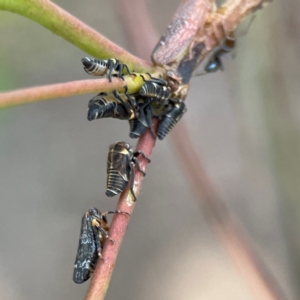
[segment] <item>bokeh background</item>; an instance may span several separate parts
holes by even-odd
[[[251,242],[290,299],[299,299],[300,242],[299,233],[300,159],[299,52],[300,31],[298,14],[300,7],[298,1],[287,0],[282,3],[276,1],[258,13],[247,34],[238,38],[235,60],[224,60],[226,71],[210,75],[193,78],[187,102],[188,112],[184,118],[203,164],[222,197],[236,217]],[[92,94],[0,110],[0,180],[1,202],[0,215],[0,293],[3,300],[36,299],[83,299],[89,283],[77,285],[72,282],[73,266],[76,254],[82,214],[93,205],[104,211],[116,208],[117,198],[105,197],[107,151],[109,144],[124,139],[135,146],[136,140],[128,140],[129,127],[122,121],[108,119],[88,122],[86,118],[87,103]],[[239,273],[208,223],[179,162],[180,157],[175,154],[171,138],[167,137],[163,142],[158,141],[133,215],[121,250],[106,299],[223,300],[254,300],[254,294]],[[89,78],[82,68],[80,60],[85,54],[64,40],[31,21],[7,12],[0,12],[0,91]],[[64,0],[56,3],[124,48],[131,49],[118,21],[119,17],[110,1],[88,0],[84,1]],[[147,3],[150,14],[159,33],[163,33],[180,1],[154,0]],[[132,19],[139,13],[132,7]],[[141,38],[148,32],[141,32]]]

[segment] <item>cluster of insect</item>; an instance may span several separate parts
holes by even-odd
[[[116,118],[122,120],[129,120],[130,132],[129,136],[132,138],[139,138],[148,127],[155,138],[156,136],[152,126],[152,118],[156,117],[160,120],[158,125],[157,136],[162,141],[165,137],[178,122],[187,110],[184,102],[179,99],[175,99],[171,98],[171,90],[166,81],[160,78],[153,78],[150,74],[146,74],[151,78],[147,81],[143,75],[139,75],[145,82],[137,94],[129,94],[126,85],[124,88],[124,92],[120,94],[115,90],[111,93],[101,93],[90,100],[88,107],[88,113],[87,117],[89,121],[104,118]],[[86,57],[82,59],[85,71],[89,74],[95,76],[102,76],[106,74],[110,82],[113,75],[122,78],[124,70],[131,75],[138,76],[131,72],[126,64],[122,64],[117,60],[113,59],[103,60],[94,59]]]
[[[74,267],[73,280],[74,282],[79,284],[88,280],[95,269],[96,264],[99,258],[104,260],[102,257],[102,249],[106,238],[113,242],[108,235],[109,226],[106,216],[108,214],[125,214],[130,216],[127,212],[119,211],[110,211],[103,213],[96,208],[92,208],[83,215],[78,248]],[[145,176],[145,172],[141,169],[138,157],[140,154],[150,163],[150,159],[141,151],[134,152],[131,146],[125,142],[118,142],[111,145],[110,144],[107,162],[107,182],[106,195],[110,197],[114,196],[122,192],[130,183],[130,190],[135,202],[137,200],[133,189],[135,172],[134,168],[136,164],[138,170]]]
[[[141,76],[144,82],[138,93],[129,95],[127,86],[124,86],[124,93],[119,93],[115,90],[110,93],[100,93],[89,101],[87,117],[89,121],[108,117],[129,121],[130,133],[130,138],[139,138],[148,128],[154,137],[163,140],[170,131],[179,121],[187,110],[184,102],[176,97],[171,97],[171,89],[166,81],[161,78],[155,78],[148,74],[150,79],[146,80],[144,76],[132,73],[126,64],[122,64],[116,59],[101,60],[86,57],[81,60],[85,70],[89,75],[98,76],[107,76],[110,83],[113,76],[124,79],[124,73],[135,76]],[[103,260],[102,253],[103,246],[106,239],[113,243],[108,234],[109,228],[107,214],[122,214],[130,216],[128,212],[118,211],[108,211],[103,213],[96,208],[92,208],[83,215],[78,249],[74,267],[73,281],[79,284],[89,279],[99,259]],[[134,201],[136,201],[136,196],[133,189],[134,185],[135,168],[145,176],[145,172],[141,168],[138,158],[141,154],[149,163],[149,158],[141,151],[134,152],[130,145],[125,142],[119,142],[110,145],[107,162],[107,180],[106,195],[111,197],[123,192],[128,185]],[[221,58],[232,50],[235,41],[227,39],[228,44],[219,48],[210,58],[205,67],[205,72],[210,73],[223,69]],[[157,117],[159,122],[156,134],[152,125],[152,117]]]
[[[85,57],[82,61],[85,70],[89,75],[98,76],[107,76],[110,83],[113,76],[124,79],[123,77],[125,72],[130,75],[139,76],[143,79],[144,83],[138,93],[129,95],[127,86],[124,86],[124,93],[119,93],[115,90],[110,93],[100,93],[89,101],[87,117],[89,121],[110,117],[129,121],[130,133],[130,138],[137,138],[143,134],[148,128],[154,137],[162,140],[178,122],[187,110],[185,104],[182,100],[171,98],[171,90],[167,82],[161,78],[156,78],[147,73],[150,79],[146,80],[144,75],[137,75],[129,70],[128,66],[115,59],[102,60]],[[106,215],[115,213],[130,215],[126,212],[118,211],[110,211],[103,213],[96,208],[92,208],[84,214],[82,219],[81,230],[78,249],[74,267],[73,281],[76,283],[82,283],[89,279],[95,268],[97,261],[102,258],[102,250],[105,239],[109,239],[113,242],[108,235],[109,228]],[[107,162],[107,182],[106,195],[110,197],[114,196],[124,191],[128,185],[134,201],[136,201],[136,196],[134,192],[134,184],[135,168],[145,176],[145,172],[141,168],[138,157],[142,156],[150,163],[150,159],[141,151],[134,152],[131,146],[125,142],[119,142],[110,145]],[[152,125],[152,118],[157,116],[159,123],[156,134]]]

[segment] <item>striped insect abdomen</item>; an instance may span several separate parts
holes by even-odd
[[[84,66],[84,70],[90,75],[95,76],[103,76],[105,73],[106,75],[107,67],[107,62],[106,60],[102,60],[90,58],[89,57],[85,57],[81,60]]]
[[[122,104],[121,104],[115,101],[117,100],[113,98],[111,98],[105,94],[101,93],[100,94],[90,100],[88,108],[88,113],[87,117],[89,121],[96,120],[94,119],[106,118],[110,117],[119,119],[126,120],[130,119],[131,116]]]
[[[137,118],[129,120],[130,130],[130,134],[128,135],[132,138],[137,138],[141,136],[143,134],[147,127],[142,124]]]
[[[139,93],[141,96],[147,97],[151,97],[163,100],[167,100],[170,96],[170,88],[165,86],[160,85],[154,82],[149,81],[149,82],[144,83],[144,84],[140,90]]]
[[[158,138],[162,141],[165,137],[173,128],[179,121],[187,110],[185,104],[182,102],[178,103],[176,103],[174,107],[167,113],[160,123],[158,127]]]
[[[114,117],[116,107],[118,104],[114,102],[105,102],[101,99],[94,101],[89,105],[87,118],[90,121],[97,119],[103,118]]]
[[[130,158],[128,154],[119,152],[114,148],[110,150],[108,155],[107,166],[107,180],[106,195],[110,197],[114,196],[120,193],[125,189],[128,184],[130,177],[130,171],[129,162]]]

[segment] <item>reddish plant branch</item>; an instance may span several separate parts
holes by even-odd
[[[129,221],[129,217],[121,214],[116,214],[112,221],[109,233],[110,237],[116,242],[113,245],[110,241],[106,241],[102,254],[106,262],[100,260],[97,265],[90,284],[85,300],[103,300],[105,297],[116,261]],[[140,150],[144,152],[147,157],[150,157],[156,141],[148,129],[140,138],[136,150]],[[135,205],[132,201],[128,188],[121,194],[117,208],[117,209],[132,214]],[[143,175],[136,169],[134,181],[135,181],[134,192],[138,196],[142,185]],[[141,167],[144,171],[148,164],[147,160],[140,156],[139,159],[141,163]],[[156,128],[157,122],[156,123],[154,127]]]
[[[110,92],[113,90],[123,91],[124,86],[127,85],[129,93],[134,93],[138,92],[144,82],[140,76],[128,76],[124,76],[124,81],[119,78],[113,77],[110,83],[107,78],[83,80],[69,82],[35,87],[0,93],[0,108],[8,107],[53,99],[67,97],[89,93]],[[161,72],[156,72],[157,76]],[[147,75],[145,75],[146,79]]]
[[[120,79],[114,78],[112,83],[108,82],[107,77],[102,79],[94,79],[74,81],[65,83],[52,84],[52,85],[39,86],[0,93],[0,108],[13,106],[25,104],[52,99],[58,98],[68,97],[88,93],[95,93],[101,91],[106,92],[110,91],[114,89],[119,89],[124,86],[124,82]]]

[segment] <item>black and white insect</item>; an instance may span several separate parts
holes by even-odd
[[[141,169],[138,157],[141,154],[150,164],[151,160],[141,151],[133,152],[132,147],[128,143],[124,142],[117,142],[114,144],[110,145],[109,150],[107,162],[107,182],[106,195],[110,197],[114,196],[124,191],[128,184],[130,183],[130,190],[132,194],[134,201],[136,201],[136,197],[133,189],[134,185],[134,178],[135,174],[134,167],[136,165],[139,172],[141,172],[145,177],[146,173]]]
[[[102,257],[102,251],[105,239],[109,239],[111,242],[115,242],[109,238],[108,232],[109,228],[107,218],[107,214],[126,214],[130,217],[129,213],[117,210],[118,211],[108,211],[103,213],[96,208],[91,208],[84,214],[82,218],[81,229],[77,254],[74,266],[73,280],[75,283],[80,284],[88,280],[95,269],[95,267],[99,258],[104,260]]]
[[[127,86],[125,86],[125,93],[120,95],[115,89],[110,96],[106,93],[101,93],[96,96],[89,101],[87,118],[90,121],[97,119],[110,117],[119,119],[123,120],[127,120],[138,117],[137,105],[134,97],[127,93]]]
[[[153,77],[149,74],[147,74],[152,79],[148,80],[145,80],[144,76],[140,75],[143,79],[145,83],[143,85],[139,91],[139,96],[150,98],[148,99],[158,100],[164,104],[167,104],[167,100],[168,100],[171,94],[171,90],[169,86],[168,87],[168,82],[160,78],[157,78]]]
[[[131,75],[131,73],[127,65],[125,64],[120,63],[118,59],[111,59],[103,60],[86,57],[84,57],[81,61],[84,66],[84,70],[90,75],[95,76],[102,76],[107,75],[110,83],[112,80],[112,76],[116,76],[123,79],[124,81],[123,74],[124,70],[126,70],[129,75]]]
[[[130,120],[129,121],[130,131],[129,136],[132,138],[138,138],[144,133],[147,128],[148,127],[144,125],[146,124],[141,123],[138,119],[132,119]]]
[[[148,127],[155,138],[157,137],[152,127],[152,118],[153,114],[152,110],[152,106],[148,105],[154,101],[149,98],[144,98],[136,94],[129,95],[127,90],[127,86],[125,86],[125,93],[120,94],[115,90],[109,95],[105,93],[101,93],[96,96],[89,101],[87,117],[89,121],[102,118],[106,118],[110,117],[119,119],[124,120],[129,120],[130,126],[130,137],[135,138],[139,137]]]
[[[167,112],[161,116],[161,120],[158,126],[158,136],[159,140],[163,140],[165,137],[173,128],[179,121],[186,112],[187,110],[185,103],[181,101],[174,103],[171,108],[169,108]]]
[[[154,103],[153,99],[149,98],[141,98],[138,94],[136,97],[136,101],[138,108],[138,117],[130,119],[129,122],[130,128],[130,132],[129,136],[132,138],[137,138],[142,134],[144,133],[147,128],[149,128],[154,138],[156,138],[157,137],[154,131],[152,124],[152,118],[155,114],[155,112],[153,106],[152,106]]]
[[[163,140],[166,136],[174,127],[179,121],[186,112],[187,110],[186,106],[184,102],[180,100],[168,99],[168,105],[163,106],[159,103],[155,101],[145,107],[144,111],[146,123],[142,123],[139,119],[133,119],[129,120],[130,126],[130,138],[138,138],[142,133],[149,127],[154,137],[157,137],[152,127],[152,117],[158,117],[160,121],[159,122],[157,136],[159,140]]]

